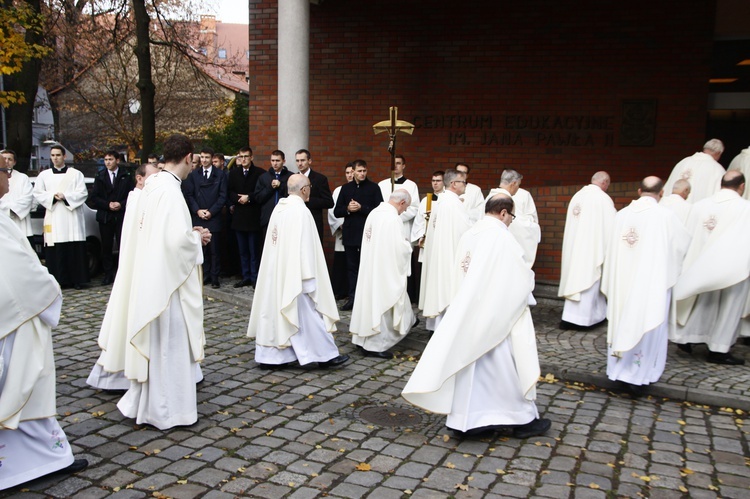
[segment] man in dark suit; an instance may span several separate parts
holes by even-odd
[[[317,227],[321,241],[323,240],[323,211],[333,207],[334,204],[328,181],[326,176],[311,169],[312,159],[309,151],[305,149],[301,149],[295,153],[296,164],[300,173],[308,177],[311,185],[311,190],[309,198],[306,204],[312,215]]]
[[[354,160],[354,180],[342,186],[334,211],[334,215],[339,218],[344,218],[342,229],[342,239],[345,249],[349,282],[349,295],[347,303],[340,309],[352,311],[360,262],[360,253],[365,223],[369,213],[383,201],[381,191],[377,184],[367,179],[367,163],[363,160]]]
[[[287,182],[291,174],[285,165],[285,156],[283,152],[279,150],[274,150],[271,154],[270,161],[272,167],[263,173],[258,180],[254,194],[255,201],[261,206],[261,237],[260,246],[261,250],[264,243],[271,214],[279,199],[288,197]]]
[[[221,267],[218,235],[221,229],[222,223],[221,212],[226,203],[228,194],[226,174],[221,170],[212,166],[213,151],[207,147],[200,151],[200,166],[192,171],[183,183],[183,191],[194,225],[207,228],[213,235],[209,244],[203,246],[204,264],[203,262],[204,283],[210,281],[213,288],[220,288],[219,278]]]
[[[125,208],[128,194],[134,187],[133,179],[124,168],[119,168],[118,163],[119,154],[114,151],[107,151],[104,158],[105,168],[98,172],[95,178],[93,188],[88,198],[87,203],[89,207],[97,211],[96,218],[100,228],[103,276],[102,285],[107,285],[113,283],[115,272],[115,265],[113,253],[115,238],[119,243],[121,234]]]
[[[258,180],[264,172],[261,168],[256,167],[253,162],[253,155],[251,147],[243,147],[236,157],[235,166],[229,170],[228,178],[229,198],[228,202],[232,216],[232,228],[235,232],[238,244],[242,279],[234,284],[235,288],[255,285],[258,274],[260,258],[260,206],[255,200],[253,196]]]

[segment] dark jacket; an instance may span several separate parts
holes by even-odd
[[[334,206],[333,200],[327,177],[320,173],[310,170],[308,178],[311,184],[310,199],[306,204],[312,215],[317,227],[321,241],[323,236],[323,211]]]
[[[120,166],[113,186],[109,170],[105,168],[96,174],[92,190],[87,199],[87,205],[91,208],[97,211],[96,220],[101,223],[121,223],[124,216],[126,202],[129,193],[134,187],[134,181],[132,175]],[[109,208],[109,202],[118,202],[122,205],[120,211],[111,211]]]
[[[287,182],[292,173],[284,166],[279,173],[279,179],[281,183],[278,189],[272,189],[271,182],[276,178],[273,168],[270,168],[261,175],[257,182],[254,194],[255,201],[261,205],[261,226],[267,226],[269,222],[271,214],[276,204],[276,195],[278,190],[278,199],[288,197]]]
[[[226,173],[214,167],[209,178],[205,180],[203,173],[203,168],[200,166],[191,172],[183,183],[182,188],[191,216],[194,225],[208,228],[212,233],[219,232],[222,226],[222,208],[225,206],[228,194]],[[211,219],[204,220],[197,216],[197,211],[207,209],[211,214]]]
[[[232,218],[232,229],[239,231],[260,231],[260,220],[261,206],[255,201],[254,192],[259,178],[264,173],[263,169],[256,167],[252,161],[246,176],[242,167],[236,166],[229,170],[228,179],[229,192],[228,205],[234,207]],[[248,204],[239,204],[237,201],[240,195],[244,195],[249,194]]]
[[[344,222],[342,226],[342,241],[345,246],[361,246],[362,238],[366,219],[370,212],[379,205],[383,200],[381,191],[377,184],[366,178],[364,181],[359,184],[354,180],[342,186],[334,211],[334,215],[338,218],[344,218]],[[347,206],[352,199],[363,205],[360,211],[348,213]]]

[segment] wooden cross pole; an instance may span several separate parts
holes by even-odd
[[[402,120],[398,120],[398,108],[394,106],[389,107],[390,119],[376,123],[373,127],[373,130],[376,135],[383,132],[387,132],[389,137],[389,143],[388,150],[391,155],[391,183],[392,191],[394,190],[395,178],[394,179],[396,148],[396,136],[399,131],[411,135],[414,129],[414,125],[408,122]]]

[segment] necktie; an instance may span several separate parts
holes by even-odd
[[[243,174],[246,178],[248,171],[247,169],[246,169],[243,170]]]
[[[203,169],[205,170],[203,170],[204,176],[204,180],[208,180],[208,170]]]
[[[110,172],[111,174],[111,180],[113,186],[115,182],[115,172]]]

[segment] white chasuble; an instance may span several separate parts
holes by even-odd
[[[412,246],[404,236],[402,229],[403,225],[396,208],[387,202],[383,202],[370,213],[366,221],[362,240],[360,269],[350,327],[354,343],[372,351],[384,351],[397,343],[408,333],[414,321],[414,316],[406,289],[407,279],[410,273]]]
[[[512,358],[515,366],[518,389],[526,401],[533,401],[536,396],[536,384],[540,372],[533,324],[527,302],[534,286],[534,275],[523,259],[523,251],[502,222],[493,217],[485,217],[465,233],[458,246],[454,263],[443,271],[456,275],[461,284],[445,315],[429,342],[402,395],[407,401],[432,412],[444,414],[453,413],[455,397],[461,397],[456,392],[457,374],[503,343],[507,339],[511,339]]]
[[[702,152],[696,152],[696,153],[680,161],[673,169],[667,181],[664,186],[664,192],[671,194],[676,181],[682,179],[687,180],[691,186],[691,191],[686,200],[694,204],[703,199],[710,197],[720,189],[721,179],[726,172],[722,165],[715,160],[709,154]]]
[[[541,240],[541,230],[538,220],[538,216],[534,201],[529,192],[523,189],[519,188],[515,195],[511,195],[510,192],[503,188],[496,188],[491,190],[485,201],[485,205],[494,196],[501,193],[507,195],[513,199],[514,203],[514,213],[515,217],[509,227],[510,232],[521,246],[524,252],[524,258],[527,262],[529,267],[533,267],[536,256],[537,248]]]
[[[742,150],[731,162],[727,171],[736,170],[742,172],[746,180],[746,187],[743,195],[743,199],[750,200],[750,189],[747,184],[750,183],[749,178],[750,180],[750,147]]]
[[[660,206],[664,207],[674,212],[683,225],[686,225],[689,214],[693,205],[677,194],[671,194],[669,195],[665,195],[659,202]]]
[[[3,212],[11,218],[25,236],[32,236],[33,234],[30,217],[30,213],[37,205],[33,195],[33,187],[27,175],[19,171],[14,169],[12,175],[9,179],[9,192],[0,199],[0,212]]]

